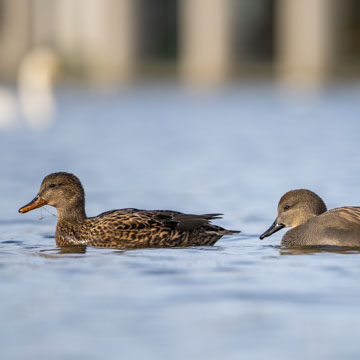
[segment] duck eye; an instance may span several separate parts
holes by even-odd
[[[49,187],[51,188],[53,188],[57,185],[53,184],[50,184]]]
[[[290,209],[290,206],[288,205],[287,204],[284,208],[284,210],[286,210]]]

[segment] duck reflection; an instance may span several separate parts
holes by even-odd
[[[85,254],[86,252],[86,246],[80,245],[78,246],[58,247],[57,248],[49,249],[44,249],[40,250],[40,256],[47,257],[45,258],[50,258],[57,257],[57,255],[62,255],[67,254],[65,255],[80,254]]]
[[[279,249],[279,255],[313,255],[321,253],[327,253],[350,254],[360,254],[360,247],[354,247],[332,246],[307,246],[289,247],[281,246],[277,249]]]

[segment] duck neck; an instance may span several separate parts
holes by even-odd
[[[87,218],[85,210],[85,206],[84,201],[79,201],[76,203],[70,204],[65,208],[57,208],[58,214],[58,218],[59,220],[63,220],[67,222],[76,224],[78,223],[82,223]]]
[[[306,214],[306,215],[298,217],[295,221],[292,222],[291,227],[294,228],[296,227],[304,224],[314,217],[318,216],[315,214]]]

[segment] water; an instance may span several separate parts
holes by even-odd
[[[178,88],[165,87],[143,88],[104,94],[64,89],[57,91],[58,117],[49,129],[38,132],[21,125],[16,129],[0,132],[0,190],[1,198],[0,219],[0,354],[2,359],[175,359],[290,359],[358,359],[360,354],[358,341],[360,254],[356,251],[292,251],[278,248],[284,230],[262,241],[257,238],[274,221],[277,202],[285,191],[295,188],[309,188],[323,197],[329,207],[360,204],[359,132],[360,128],[358,109],[360,89],[356,87],[330,89],[318,94],[298,96],[283,93],[269,86],[234,88],[204,95],[186,93]],[[225,217],[216,223],[232,229],[242,229],[243,234],[223,238],[213,247],[178,249],[144,249],[128,251],[88,248],[84,252],[68,253],[56,247],[54,237],[56,218],[44,211],[37,210],[24,215],[17,214],[17,209],[32,199],[46,174],[62,170],[73,172],[80,177],[87,193],[87,213],[92,216],[109,209],[125,207],[153,209],[170,209],[194,213],[223,212]]]

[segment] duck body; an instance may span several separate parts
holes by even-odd
[[[327,210],[326,206],[322,199],[314,193],[308,190],[301,189],[299,190],[293,190],[283,195],[278,205],[278,215],[276,219],[269,229],[263,233],[259,238],[262,239],[285,227],[293,227],[286,232],[281,241],[281,245],[289,247],[300,246],[315,246],[360,247],[360,207],[350,206],[331,209]]]
[[[43,181],[38,195],[30,203],[19,209],[21,213],[29,211],[44,205],[51,205],[56,207],[58,212],[58,219],[55,236],[57,246],[68,246],[85,245],[113,248],[167,247],[202,246],[214,245],[222,236],[236,233],[240,231],[233,231],[211,224],[212,220],[219,219],[221,214],[205,214],[201,215],[185,214],[177,211],[157,210],[140,210],[131,208],[108,211],[94,217],[87,217],[85,211],[85,194],[79,179],[71,174],[62,172],[48,175]]]
[[[286,232],[281,241],[281,245],[290,246],[311,246],[315,245],[324,246],[335,246],[360,247],[360,207],[342,207],[330,210],[309,220],[309,221]]]
[[[201,246],[209,246],[214,245],[223,235],[235,233],[232,231],[228,231],[218,226],[209,223],[210,220],[218,218],[218,214],[195,215],[185,214],[173,211],[126,209],[108,211],[95,217],[90,217],[79,223],[71,223],[60,219],[57,224],[55,238],[58,246],[88,245],[115,248],[168,247]]]

